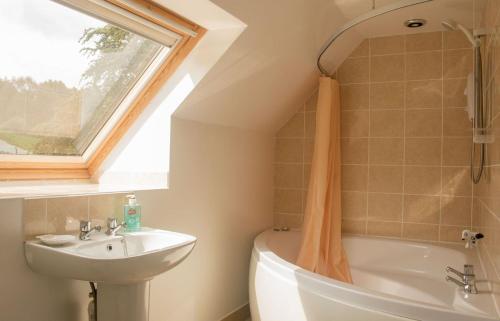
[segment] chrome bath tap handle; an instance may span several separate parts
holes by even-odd
[[[101,230],[101,226],[98,225],[92,228],[91,226],[91,222],[83,220],[81,221],[80,222],[80,232],[79,239],[82,240],[89,240],[92,233],[96,231],[100,231]]]
[[[116,233],[120,228],[125,227],[126,227],[126,223],[124,222],[123,222],[119,224],[118,223],[116,218],[108,218],[107,223],[107,228],[106,234],[110,236],[115,236]]]
[[[446,276],[446,281],[450,281],[463,288],[463,290],[466,295],[471,294],[476,294],[478,293],[476,285],[474,270],[474,266],[469,264],[465,264],[463,273],[451,267],[446,267],[446,273],[452,273],[458,276],[462,280],[458,280],[450,276]]]

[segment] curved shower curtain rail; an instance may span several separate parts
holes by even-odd
[[[323,55],[338,37],[339,37],[345,32],[355,26],[363,22],[378,16],[397,10],[419,4],[432,1],[434,0],[402,0],[395,3],[390,4],[370,11],[355,18],[349,22],[343,25],[337,32],[332,35],[321,49],[320,53],[317,60],[317,66],[322,74],[330,76],[328,72],[321,64],[321,59]]]

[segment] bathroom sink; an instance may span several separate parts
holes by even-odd
[[[50,276],[117,285],[129,284],[146,281],[174,267],[189,255],[195,244],[196,238],[189,235],[154,229],[144,229],[137,232],[128,232],[109,237],[104,233],[97,233],[91,236],[91,240],[83,241],[78,240],[69,245],[57,247],[43,245],[38,241],[26,241],[25,246],[25,254],[29,265],[34,271]]]

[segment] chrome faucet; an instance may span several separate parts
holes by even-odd
[[[481,239],[485,237],[484,236],[482,233],[480,233],[473,231],[467,230],[463,230],[462,233],[462,241],[465,241],[465,248],[472,248],[476,247],[476,243]]]
[[[462,280],[458,280],[448,275],[446,277],[446,281],[450,281],[463,288],[463,290],[466,295],[471,294],[476,294],[478,293],[476,285],[474,270],[474,265],[465,264],[464,267],[464,271],[463,273],[451,267],[446,267],[446,273],[452,273],[458,276]]]
[[[120,224],[119,225],[116,218],[108,218],[107,221],[107,228],[106,234],[110,236],[115,236],[116,233],[120,228],[125,227],[126,227],[126,223],[124,222],[123,222]]]
[[[101,226],[98,225],[92,228],[91,227],[91,222],[82,220],[81,222],[80,220],[80,232],[79,239],[82,240],[89,240],[92,233],[96,231],[100,231],[101,230]]]

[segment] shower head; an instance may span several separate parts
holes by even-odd
[[[480,40],[473,35],[469,30],[462,25],[453,20],[449,19],[446,19],[441,22],[442,26],[451,31],[459,30],[462,31],[467,38],[471,43],[473,47],[479,47],[480,45]]]

